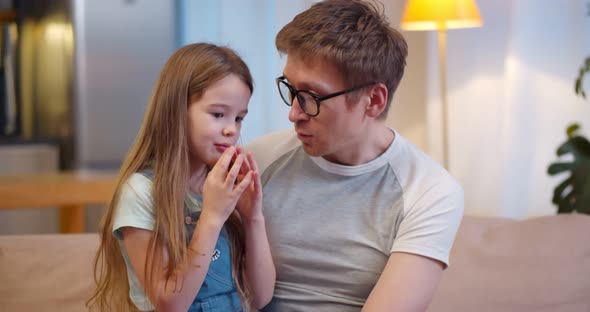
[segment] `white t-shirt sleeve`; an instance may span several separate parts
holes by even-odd
[[[149,230],[153,230],[155,222],[155,214],[152,193],[152,181],[140,173],[135,173],[130,176],[127,182],[122,185],[119,201],[117,205],[112,228],[113,233],[118,239],[122,238],[119,229],[126,226]]]
[[[398,230],[397,235],[392,247],[391,252],[404,252],[421,255],[430,258],[438,260],[448,266],[449,262],[449,255],[463,214],[464,202],[463,190],[458,184],[452,183],[442,183],[433,186],[424,192],[407,210]]]

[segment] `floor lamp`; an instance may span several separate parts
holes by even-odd
[[[478,27],[482,25],[482,20],[477,7],[475,0],[407,0],[401,23],[401,28],[405,30],[416,30],[420,31],[429,30],[438,30],[438,40],[440,79],[442,131],[443,164],[448,171],[449,167],[448,138],[448,117],[446,71],[446,30],[450,29]]]

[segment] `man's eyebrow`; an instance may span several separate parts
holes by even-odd
[[[302,83],[298,83],[298,87],[292,86],[299,90],[303,90],[310,91],[313,93],[322,92],[326,90],[324,90],[318,86],[311,85],[310,83],[304,82],[300,82]],[[283,72],[283,76],[286,81],[291,85],[293,84]]]

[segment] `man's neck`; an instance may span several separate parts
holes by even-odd
[[[378,123],[368,128],[357,136],[357,139],[348,144],[336,155],[326,155],[323,158],[331,162],[343,165],[355,166],[367,163],[375,159],[384,153],[391,145],[395,137],[395,135],[393,131],[383,123]]]

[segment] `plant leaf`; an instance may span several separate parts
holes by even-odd
[[[576,95],[580,96],[585,99],[586,95],[583,88],[583,79],[586,74],[590,71],[590,57],[589,57],[585,59],[584,63],[579,69],[578,77],[575,80],[575,91]]]
[[[558,207],[558,213],[570,213],[574,211],[575,209],[574,203],[572,202],[574,198],[574,196],[573,192],[570,192],[570,193],[560,200]]]
[[[569,213],[574,211],[586,213],[590,213],[590,142],[587,138],[576,134],[580,127],[576,123],[567,128],[568,140],[561,145],[557,150],[557,154],[561,156],[568,154],[573,155],[573,161],[569,162],[555,162],[550,165],[547,170],[549,175],[555,175],[561,173],[568,172],[571,174],[556,186],[553,193],[552,202],[558,205],[558,213]],[[568,187],[572,187],[566,194],[565,191]]]
[[[560,200],[561,197],[563,197],[562,193],[571,183],[573,181],[572,177],[570,177],[560,183],[556,188],[555,187],[554,194],[552,200],[552,201],[554,204],[558,204]]]
[[[549,166],[548,170],[548,174],[551,175],[555,175],[563,172],[570,171],[575,168],[575,164],[573,163],[554,163]]]
[[[567,133],[568,138],[572,138],[576,132],[580,129],[580,127],[578,123],[573,123],[568,126],[566,130],[566,135]]]

